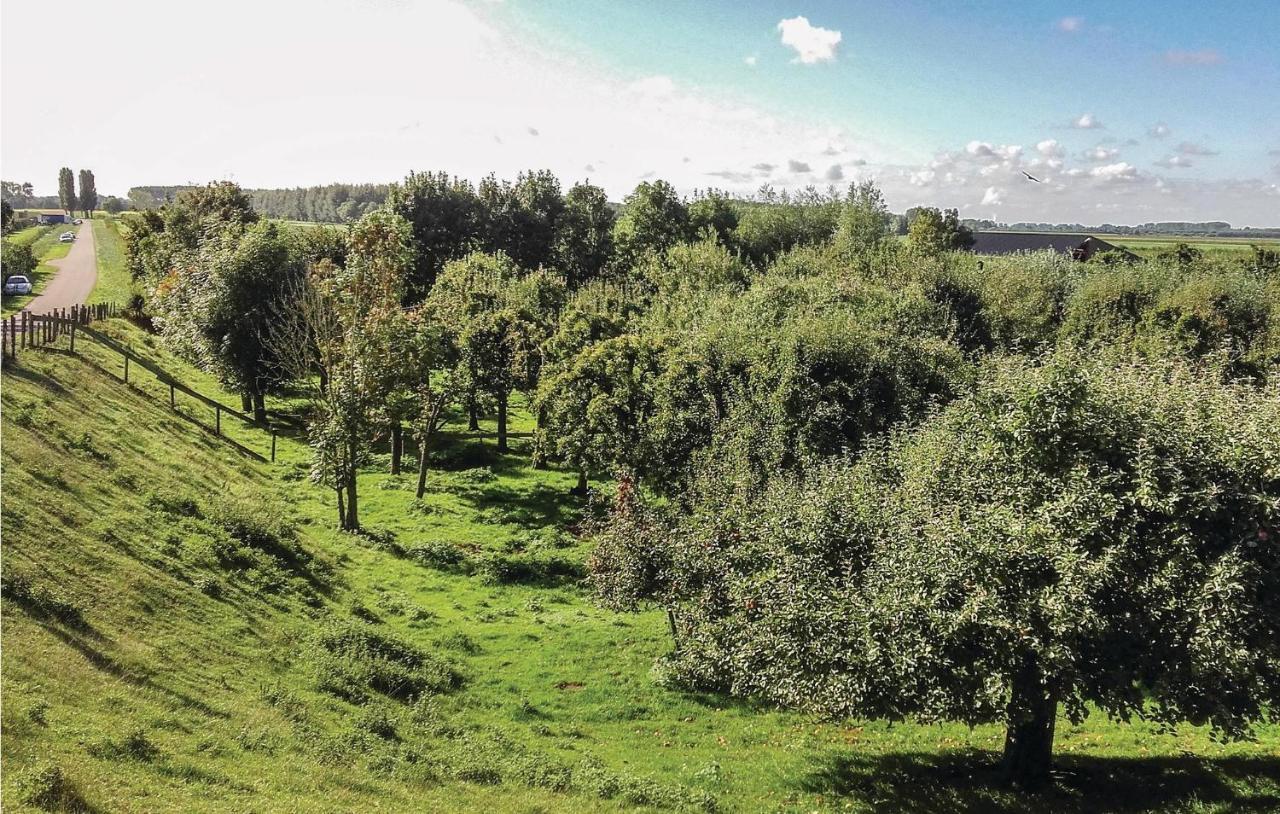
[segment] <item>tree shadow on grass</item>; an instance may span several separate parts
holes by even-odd
[[[70,392],[66,387],[48,375],[24,367],[20,364],[7,364],[5,368],[5,375],[18,379],[25,380],[50,392],[59,395],[65,395]]]
[[[46,630],[80,654],[94,667],[120,681],[143,690],[150,690],[168,698],[171,702],[179,706],[196,710],[209,717],[226,719],[230,717],[228,713],[214,708],[205,702],[186,693],[158,684],[143,670],[123,664],[83,637],[58,625],[45,622],[37,622]],[[98,636],[99,641],[105,637]]]
[[[928,814],[960,812],[1006,814],[1031,811],[1070,814],[1139,814],[1197,805],[1238,812],[1272,812],[1280,810],[1280,758],[1204,758],[1190,757],[1117,758],[1074,755],[1058,756],[1055,762],[1055,783],[1050,789],[1034,794],[1014,791],[1004,784],[998,768],[998,755],[990,752],[966,751],[945,753],[904,753],[874,756],[838,755],[818,765],[798,783],[805,792],[855,798],[871,805],[878,812]]]

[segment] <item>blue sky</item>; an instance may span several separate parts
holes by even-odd
[[[1076,2],[863,3],[819,1],[800,3],[657,0],[644,3],[602,3],[579,0],[508,0],[503,18],[513,26],[535,31],[549,43],[635,74],[661,74],[754,101],[783,112],[821,114],[859,130],[890,139],[920,157],[976,139],[1031,143],[1055,134],[1079,149],[1143,138],[1150,128],[1163,121],[1177,136],[1219,152],[1219,157],[1187,175],[1256,174],[1280,139],[1280,3]],[[793,64],[794,51],[780,44],[776,23],[802,13],[814,25],[841,32],[836,58],[816,65]],[[1091,112],[1106,125],[1103,132],[1073,131],[1064,125],[1082,112]],[[1155,143],[1135,152],[1153,161],[1163,157],[1171,145]]]
[[[59,33],[61,51],[96,54],[121,82],[83,76],[62,93],[29,81],[29,67],[47,61],[47,13],[36,3],[0,5],[0,174],[52,193],[58,166],[94,168],[100,190],[122,193],[130,186],[231,178],[249,186],[294,186],[339,181],[391,181],[414,169],[443,169],[472,178],[546,166],[568,183],[589,178],[618,200],[641,180],[664,177],[686,192],[713,186],[747,195],[765,183],[786,190],[874,179],[895,209],[921,204],[958,207],[966,216],[1093,223],[1225,219],[1239,225],[1280,225],[1280,3],[841,2],[498,0],[229,0],[217,3],[64,1],[63,16],[77,22]]]

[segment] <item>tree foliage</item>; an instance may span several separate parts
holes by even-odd
[[[600,537],[592,575],[604,601],[623,608],[652,599],[676,610],[681,642],[664,669],[678,683],[754,695],[827,714],[1004,723],[1009,729],[1005,764],[1017,781],[1033,785],[1047,778],[1054,712],[1060,703],[1073,721],[1095,708],[1118,718],[1209,724],[1225,737],[1244,737],[1252,721],[1273,720],[1280,700],[1276,532],[1280,517],[1280,397],[1202,379],[1183,366],[1103,366],[1068,354],[1040,364],[1012,360],[991,364],[974,391],[915,430],[900,432],[853,464],[835,460],[764,484],[737,475],[732,457],[708,462],[686,512],[646,505],[632,492]]]

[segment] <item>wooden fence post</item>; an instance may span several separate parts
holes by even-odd
[[[176,410],[176,406],[174,386],[171,381],[169,385],[170,393],[170,403],[171,409]]]
[[[220,436],[221,414],[221,409],[220,405],[215,405],[215,435]]]
[[[273,429],[271,433],[271,461],[274,463],[276,460],[276,443],[277,439],[275,430]]]
[[[76,320],[73,318],[70,324],[69,337],[70,335],[70,349],[71,353],[75,353]]]
[[[129,364],[130,358],[127,352],[124,355],[124,383],[128,384],[129,380]]]

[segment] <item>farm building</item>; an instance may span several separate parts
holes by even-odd
[[[990,255],[1002,255],[1023,252],[1052,251],[1068,255],[1078,260],[1087,260],[1097,253],[1108,251],[1128,252],[1098,238],[1083,234],[1020,232],[976,231],[971,249],[975,254]]]
[[[47,224],[66,223],[70,222],[70,218],[65,214],[61,213],[40,213],[36,216],[39,224]]]

